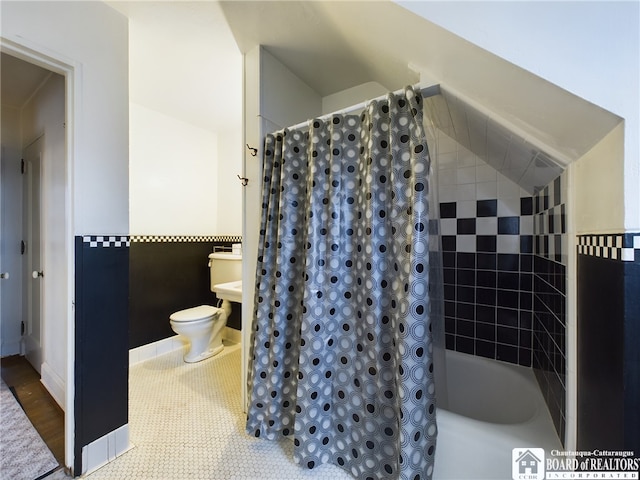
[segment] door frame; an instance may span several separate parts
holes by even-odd
[[[74,464],[75,420],[75,264],[74,221],[74,155],[80,135],[79,127],[74,119],[80,118],[79,111],[82,74],[81,64],[37,44],[20,37],[9,39],[0,36],[0,51],[59,74],[65,78],[65,153],[64,157],[65,172],[65,232],[64,251],[67,268],[66,282],[67,290],[65,320],[66,334],[65,399],[64,403],[65,461],[65,468],[71,472]],[[42,251],[43,256],[47,254],[46,241]],[[46,282],[42,287],[46,289]],[[43,234],[46,239],[46,230]]]

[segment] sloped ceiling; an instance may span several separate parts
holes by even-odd
[[[393,90],[418,81],[417,69],[426,78],[445,86],[459,98],[529,141],[538,145],[560,165],[566,165],[588,151],[620,122],[620,118],[492,54],[390,1],[253,1],[222,1],[221,6],[240,49],[243,53],[260,44],[323,97],[371,80]]]
[[[220,1],[220,3],[240,49],[244,53],[259,44],[263,46],[321,96],[326,96],[373,80],[390,89],[419,81],[419,75],[409,69],[403,56],[396,56],[384,49],[370,50],[369,37],[380,34],[377,29],[386,30],[386,21],[393,21],[389,16],[406,16],[407,11],[389,2],[307,1]],[[380,12],[385,17],[377,17],[376,12]],[[366,27],[374,30],[369,32]]]
[[[219,4],[214,1],[185,1],[148,0],[144,1],[110,1],[104,2],[129,18],[129,45],[130,101],[210,131],[223,131],[241,123],[242,113],[242,58]]]

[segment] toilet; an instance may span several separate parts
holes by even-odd
[[[222,333],[232,309],[232,303],[224,298],[217,307],[209,305],[202,305],[178,311],[170,315],[170,324],[173,331],[187,339],[189,343],[188,351],[184,356],[185,363],[195,363],[206,359],[218,354],[223,350]],[[217,252],[209,255],[210,285],[212,293],[216,285],[241,280],[241,263],[242,257],[239,253]]]

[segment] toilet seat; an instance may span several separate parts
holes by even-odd
[[[176,322],[193,322],[201,320],[205,320],[215,316],[218,313],[219,309],[215,307],[207,305],[202,305],[200,306],[194,307],[178,311],[174,313],[170,316],[170,320]]]

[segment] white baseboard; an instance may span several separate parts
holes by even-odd
[[[187,340],[177,334],[173,336],[149,344],[134,348],[129,350],[129,367],[137,364],[177,350],[183,349],[187,344]],[[242,335],[241,331],[225,326],[223,333],[223,339],[233,343],[240,343],[242,339]]]
[[[87,445],[82,447],[82,475],[90,474],[118,457],[135,446],[129,442],[129,429],[128,424],[126,424]]]
[[[66,387],[64,379],[57,374],[45,361],[41,366],[41,382],[64,412],[65,409]]]
[[[240,343],[241,343],[242,339],[242,332],[233,328],[226,326],[223,332],[223,339],[235,344]]]
[[[149,344],[138,347],[129,350],[129,365],[132,366],[138,363],[146,361],[182,348],[187,344],[178,334]]]

